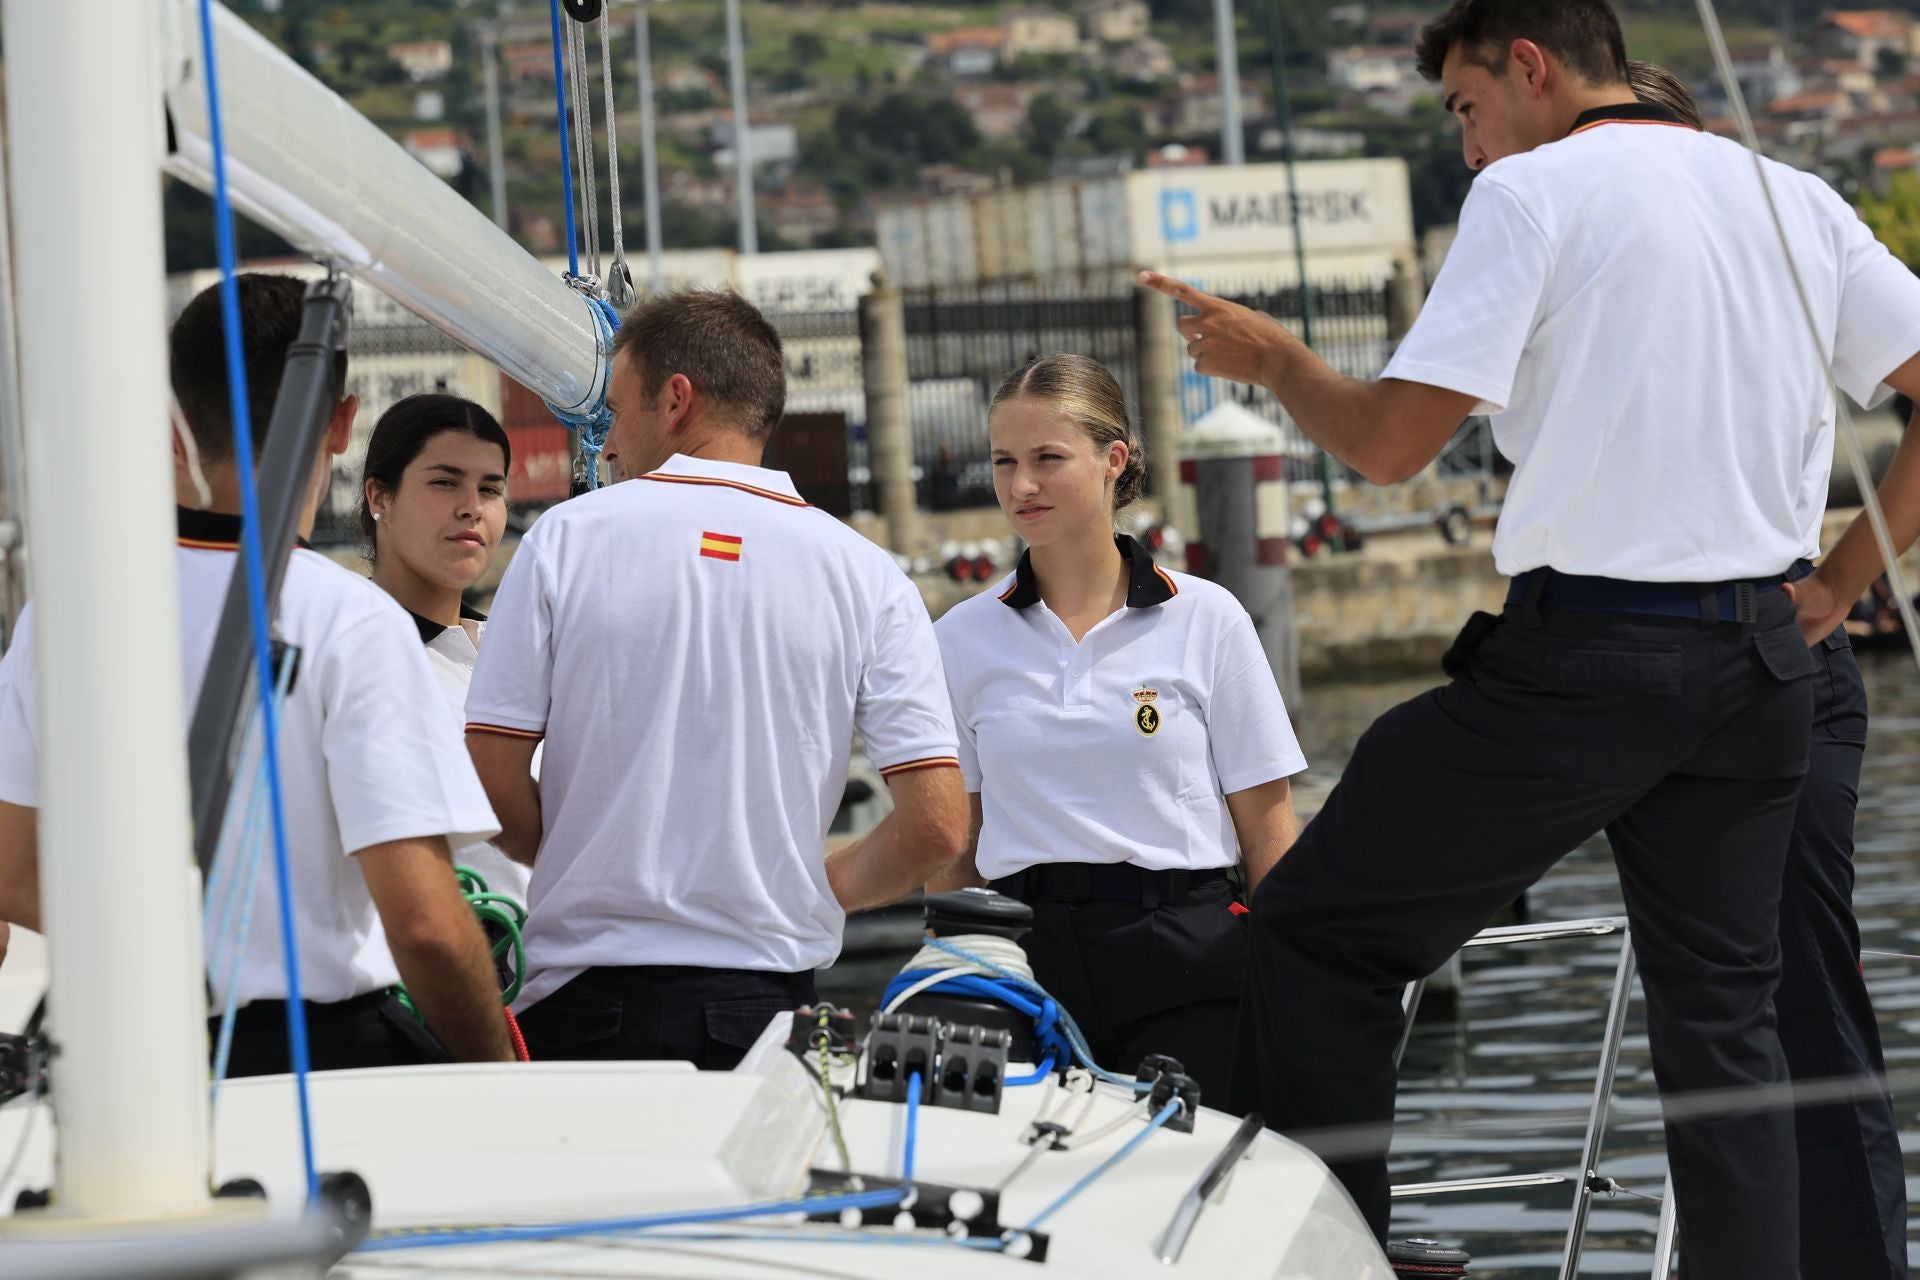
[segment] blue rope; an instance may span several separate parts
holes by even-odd
[[[563,200],[567,237],[569,276],[579,276],[575,199],[573,184],[571,146],[563,53],[562,17],[559,0],[550,0],[551,37],[563,182]]]
[[[279,719],[272,692],[274,687],[250,414],[239,303],[233,219],[228,184],[211,0],[198,0],[214,171],[215,224],[221,277],[220,294],[237,475],[242,499],[242,548],[264,738],[263,751],[267,772],[278,888],[279,922],[288,988],[286,1008],[289,1054],[295,1080],[303,1163],[310,1203],[318,1200],[319,1184],[315,1166],[307,1076],[310,1059],[300,977],[278,751]]]
[[[815,1213],[886,1208],[900,1204],[910,1192],[902,1187],[837,1196],[808,1198],[724,1208],[527,1226],[436,1231],[380,1237],[363,1244],[358,1252],[373,1253],[491,1243],[538,1242],[586,1236],[737,1220],[799,1212]]]
[[[1148,1123],[1144,1129],[1098,1166],[1085,1175],[1026,1224],[1019,1232],[1030,1233],[1037,1231],[1045,1221],[1090,1187],[1094,1183],[1132,1154],[1156,1131],[1170,1121],[1183,1105],[1177,1098],[1169,1101]]]
[[[916,1071],[909,1074],[907,1086],[907,1106],[902,1168],[902,1180],[910,1183],[914,1180],[920,1098],[923,1082],[920,1073]]]
[[[1041,1052],[1055,1061],[1078,1063],[1100,1080],[1144,1092],[1152,1086],[1108,1070],[1096,1062],[1086,1038],[1066,1009],[1038,984],[971,951],[938,938],[928,938],[926,945],[966,961],[970,965],[997,975],[997,980],[954,971],[934,986],[947,988],[957,994],[979,996],[1000,1001],[1035,1020],[1035,1039]],[[882,998],[882,1007],[888,1006],[899,993],[940,971],[914,970],[900,973],[889,984]]]
[[[606,406],[606,396],[604,388],[597,404],[583,413],[565,410],[547,401],[546,406],[556,419],[577,434],[583,456],[587,459],[587,480],[589,489],[597,489],[599,485],[599,459],[604,447],[613,416]],[[582,296],[590,303],[596,326],[598,348],[603,351],[610,348],[612,337],[620,328],[620,316],[616,309],[605,299]]]
[[[1004,1081],[1004,1087],[1022,1087],[1042,1083],[1053,1073],[1056,1061],[1050,1051],[1031,1074],[1018,1077],[1010,1077]]]

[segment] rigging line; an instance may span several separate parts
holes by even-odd
[[[287,989],[286,1016],[290,1064],[294,1075],[303,1165],[309,1202],[319,1200],[319,1181],[315,1165],[308,1080],[310,1057],[301,980],[279,753],[279,718],[272,694],[274,683],[250,407],[241,327],[234,222],[228,178],[211,0],[199,0],[201,46],[214,177],[215,231],[221,277],[219,285],[228,388],[242,511],[241,545],[253,641],[256,686],[264,731],[263,754],[267,769],[273,830],[279,923]]]
[[[626,268],[619,171],[616,100],[612,70],[613,62],[608,12],[603,8],[599,21],[602,81],[606,125],[611,229],[614,268],[623,272]]]
[[[1141,1132],[1137,1134],[1121,1148],[1084,1176],[1047,1206],[1023,1227],[1017,1229],[1018,1234],[1030,1234],[1038,1230],[1045,1221],[1067,1205],[1141,1147],[1147,1139],[1172,1119],[1185,1105],[1180,1099],[1174,1098],[1166,1103]]]
[[[1763,162],[1759,141],[1733,65],[1713,0],[1696,0],[1696,5],[1743,144],[1748,148],[1815,352],[1820,357],[1836,413],[1836,429],[1862,497],[1864,509],[1873,532],[1916,665],[1920,667],[1920,614],[1916,614],[1910,587],[1896,551],[1850,411],[1821,349],[1820,330]]]
[[[556,97],[556,111],[561,157],[564,217],[566,228],[569,270],[569,277],[577,277],[579,272],[577,220],[568,118],[568,105],[563,54],[563,35],[560,0],[549,0],[553,67]]]
[[[571,95],[575,110],[577,147],[583,186],[589,274],[597,282],[601,280],[601,269],[597,174],[593,151],[594,143],[594,128],[591,91],[589,85],[584,29],[579,22],[569,22],[568,37],[571,62]]]

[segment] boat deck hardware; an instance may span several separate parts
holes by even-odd
[[[1264,1120],[1257,1112],[1244,1117],[1234,1133],[1202,1171],[1199,1177],[1183,1196],[1155,1248],[1156,1255],[1164,1265],[1173,1265],[1178,1262],[1187,1242],[1207,1203],[1223,1185],[1237,1163],[1248,1151],[1264,1126]]]
[[[941,1030],[940,1024],[932,1018],[915,1015],[877,1014],[872,1021],[866,1043],[867,1074],[859,1096],[876,1101],[906,1102],[909,1079],[917,1072],[922,1082],[922,1103],[931,1100],[924,1094],[930,1090]]]
[[[997,1114],[1001,1106],[1012,1037],[1008,1032],[979,1026],[942,1026],[938,1049],[938,1061],[928,1101],[935,1106]]]
[[[939,1230],[957,1238],[993,1239],[1003,1236],[1009,1226],[999,1221],[1000,1191],[862,1174],[856,1176],[862,1190],[872,1192],[908,1187],[908,1196],[897,1204],[874,1210],[830,1210],[809,1215],[809,1221],[835,1223],[846,1227],[891,1228],[901,1226],[900,1214],[909,1215],[914,1228]],[[815,1169],[809,1171],[809,1196],[845,1193],[850,1175],[833,1170]]]

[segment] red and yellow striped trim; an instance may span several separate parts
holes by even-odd
[[[529,730],[469,721],[465,726],[466,733],[477,733],[528,740],[540,740],[544,738],[544,730]]]
[[[997,598],[1003,602],[1007,601],[1014,593],[1018,591],[1020,583],[1017,575],[1005,591]]]
[[[177,546],[183,549],[188,549],[222,551],[235,551],[239,548],[237,542],[183,538],[177,538]]]
[[[738,536],[721,534],[703,530],[699,546],[700,556],[731,562],[739,562],[744,539]]]
[[[901,773],[937,768],[959,768],[959,760],[954,757],[939,757],[907,762],[883,768],[879,771],[883,778],[891,778]]]
[[[1649,125],[1665,127],[1675,127],[1697,132],[1692,126],[1680,121],[1651,120],[1601,119],[1569,131],[1568,138],[1601,127],[1611,125]]]
[[[791,506],[806,507],[811,505],[803,499],[739,482],[717,478],[663,473],[649,473],[638,478],[645,480],[662,482],[727,487]]]
[[[1171,576],[1162,568],[1157,563],[1154,567],[1154,571],[1165,584],[1168,589],[1170,596],[1177,596],[1178,588]]]

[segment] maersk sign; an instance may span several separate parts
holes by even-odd
[[[1133,256],[1139,261],[1176,263],[1183,259],[1272,254],[1293,249],[1293,226],[1285,165],[1267,164],[1236,167],[1174,168],[1137,172],[1126,177]],[[1398,158],[1303,163],[1297,166],[1297,192],[1301,228],[1309,253],[1402,249],[1412,244],[1412,223],[1407,169]]]

